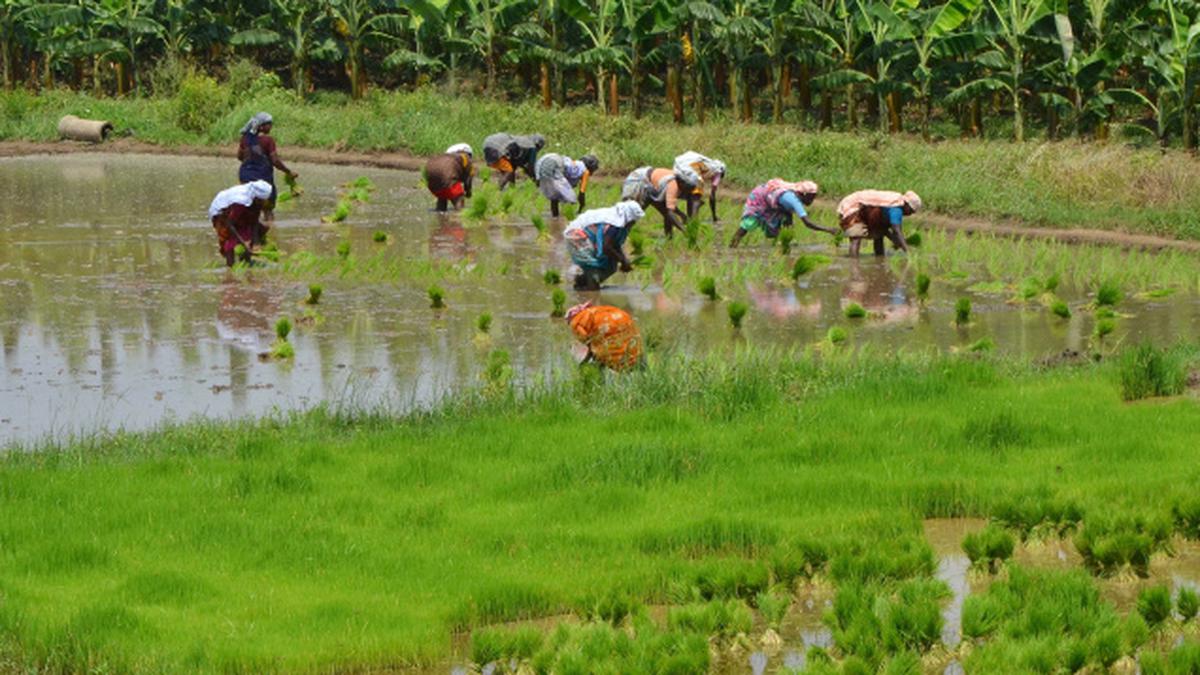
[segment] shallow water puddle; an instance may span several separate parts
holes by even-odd
[[[206,208],[215,193],[235,182],[236,162],[213,158],[89,154],[0,159],[0,445],[100,430],[140,429],[197,416],[228,418],[309,407],[322,403],[411,409],[478,383],[489,349],[507,349],[517,378],[528,380],[571,366],[573,340],[560,321],[550,319],[550,289],[541,274],[553,268],[563,275],[568,305],[587,298],[629,309],[666,350],[727,351],[742,343],[789,348],[816,344],[834,324],[849,328],[851,344],[876,344],[891,348],[959,349],[988,336],[1001,351],[1037,359],[1086,346],[1093,318],[1081,311],[1068,321],[965,290],[968,282],[937,281],[926,304],[915,301],[911,271],[902,259],[835,259],[792,283],[782,271],[787,261],[760,241],[742,250],[653,252],[661,267],[613,278],[614,286],[589,295],[569,290],[568,261],[558,237],[564,223],[545,218],[551,240],[541,241],[525,216],[482,223],[435,214],[417,173],[348,167],[299,165],[305,196],[280,207],[273,233],[288,262],[312,252],[336,262],[336,244],[346,240],[360,269],[380,256],[383,271],[401,270],[408,282],[387,276],[339,279],[336,272],[322,278],[285,274],[276,267],[233,274],[220,267]],[[1200,332],[1200,298],[1179,292],[1167,299],[1125,301],[1114,340],[1150,338],[1165,344]],[[740,334],[731,331],[723,304],[712,303],[694,291],[696,269],[721,277],[721,296],[749,301],[753,307]],[[365,174],[379,187],[343,225],[321,225],[320,216],[333,210],[340,185]],[[256,355],[271,345],[275,320],[293,317],[295,358],[291,363],[260,362]],[[305,324],[303,299],[310,281],[324,285],[318,320]],[[953,327],[953,304],[960,295],[974,298],[976,313],[970,328]],[[448,309],[434,314],[424,293],[430,282],[446,288]],[[475,319],[486,310],[494,319],[490,340],[476,340]],[[873,318],[846,320],[842,311],[851,302],[864,306]],[[831,255],[828,245],[801,238],[796,246]],[[653,213],[641,231],[655,238],[662,228]],[[372,241],[376,230],[389,235],[386,244]]]

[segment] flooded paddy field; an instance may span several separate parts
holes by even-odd
[[[617,274],[598,295],[570,291],[570,265],[558,236],[565,221],[545,220],[546,235],[539,236],[529,216],[546,205],[525,186],[508,214],[495,212],[501,199],[492,191],[493,213],[485,218],[435,214],[417,173],[309,165],[298,165],[305,195],[279,207],[273,235],[284,257],[261,267],[232,271],[220,266],[205,208],[214,194],[234,182],[237,166],[225,160],[131,155],[0,158],[0,443],[27,443],[99,430],[142,429],[198,416],[224,418],[309,408],[322,403],[401,410],[429,404],[456,390],[478,386],[490,350],[506,350],[519,380],[536,379],[568,367],[578,354],[568,330],[550,316],[552,288],[542,280],[548,269],[560,272],[569,305],[588,298],[630,309],[648,337],[689,353],[729,352],[745,345],[801,350],[825,342],[831,326],[846,328],[849,344],[878,346],[885,351],[991,349],[1033,361],[1143,340],[1166,345],[1200,334],[1200,299],[1195,292],[1196,267],[1173,259],[1166,272],[1125,279],[1112,332],[1098,341],[1093,304],[1096,280],[1058,271],[1065,266],[1047,258],[1036,292],[1026,290],[1036,252],[1003,252],[1003,239],[966,252],[948,236],[925,232],[925,246],[914,255],[852,261],[820,235],[800,232],[790,256],[756,238],[738,252],[723,247],[738,206],[722,206],[723,224],[702,234],[693,251],[680,239],[662,244],[660,218],[652,212],[639,224],[651,264],[629,275]],[[321,223],[337,202],[339,186],[362,175],[378,188],[343,224]],[[295,358],[287,363],[259,359],[273,341],[276,319],[293,319]],[[741,331],[731,330],[723,301],[748,301],[751,310]],[[448,309],[431,311],[425,289],[435,283],[446,289]],[[722,301],[712,302],[695,290],[698,277],[713,275]],[[812,271],[792,280],[789,272],[800,255],[819,261]],[[972,301],[970,324],[955,325],[955,304],[963,297]],[[303,304],[309,283],[322,283],[325,294],[317,307]],[[484,311],[494,316],[490,337],[479,336],[475,320]],[[918,298],[916,276],[924,272],[933,277],[928,298]],[[598,188],[590,201],[603,206],[615,196],[616,186]],[[1051,312],[1050,295],[1071,307],[1069,318]],[[861,304],[869,317],[848,320],[844,308]],[[1120,253],[1101,259],[1120,275]],[[351,251],[344,259],[335,251],[346,241]]]

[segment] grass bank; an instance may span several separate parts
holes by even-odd
[[[100,99],[64,91],[34,96],[21,92],[0,94],[0,140],[54,140],[57,120],[65,113],[106,118],[143,141],[159,144],[235,144],[239,127],[259,109],[271,110],[277,121],[276,134],[285,152],[289,146],[362,151],[402,151],[420,155],[439,152],[452,143],[466,141],[478,147],[485,136],[498,130],[544,133],[552,150],[573,154],[596,152],[610,177],[645,164],[667,165],[682,149],[696,149],[726,160],[735,184],[748,188],[774,175],[817,179],[826,197],[835,198],[864,187],[915,189],[933,210],[946,215],[1018,220],[1029,225],[1100,229],[1200,240],[1200,174],[1189,154],[1102,144],[945,141],[930,145],[912,137],[808,131],[789,126],[738,123],[718,118],[702,126],[677,126],[658,114],[643,118],[605,116],[590,108],[546,111],[533,104],[514,105],[479,99],[448,98],[430,90],[391,93],[375,92],[359,104],[328,96],[305,102],[282,90],[268,87],[235,94],[215,84],[196,93],[156,99]]]
[[[756,595],[813,574],[854,595],[830,620],[842,645],[833,657],[875,664],[916,656],[930,647],[921,637],[894,642],[868,625],[871,597],[908,598],[936,615],[920,632],[939,631],[932,555],[920,532],[922,517],[998,516],[1027,533],[1058,517],[1100,528],[1117,517],[1169,523],[1172,508],[1192,500],[1199,475],[1194,444],[1200,409],[1191,395],[1136,405],[1123,403],[1115,365],[1046,370],[984,359],[828,350],[823,355],[744,352],[728,361],[655,360],[649,370],[601,383],[587,372],[521,392],[496,387],[408,417],[322,412],[258,423],[206,423],[6,454],[0,469],[0,669],[226,671],[354,669],[441,662],[450,650],[452,633],[512,619],[568,613],[612,618],[621,602],[684,604],[665,629],[639,628],[650,642],[612,654],[675,659],[681,672],[709,666],[706,639],[746,628],[743,601],[772,604]],[[1001,650],[1022,650],[1029,635],[998,630],[987,638]],[[561,636],[546,644],[568,651],[604,632]],[[665,662],[639,660],[628,668],[667,668]],[[1181,350],[1180,358],[1196,363],[1196,350]],[[508,653],[489,642],[480,653]]]

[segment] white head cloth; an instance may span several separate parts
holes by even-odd
[[[459,143],[448,147],[444,154],[449,154],[464,153],[473,158],[473,151],[470,145],[466,143]]]
[[[589,210],[580,215],[565,228],[564,235],[589,226],[601,223],[623,228],[636,221],[645,215],[641,206],[636,201],[628,200],[617,203],[612,207]]]
[[[215,217],[228,207],[234,204],[239,204],[243,206],[250,206],[256,198],[265,200],[270,197],[272,190],[271,184],[262,180],[257,180],[229,188],[218,193],[211,203],[208,212],[210,218]]]

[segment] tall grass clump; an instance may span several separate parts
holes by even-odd
[[[1115,319],[1109,318],[1103,318],[1096,321],[1094,329],[1094,335],[1098,340],[1102,340],[1115,331],[1116,325]]]
[[[351,243],[347,240],[341,240],[336,246],[335,251],[338,257],[344,260],[348,258],[351,252]]]
[[[427,292],[430,302],[430,307],[434,309],[441,309],[446,307],[445,300],[445,292],[443,288],[436,284],[432,284],[427,288]]]
[[[719,296],[716,289],[716,283],[714,277],[710,276],[705,276],[700,279],[698,283],[698,288],[699,292],[710,300],[715,301],[719,299]]]
[[[736,330],[741,328],[743,321],[748,311],[748,304],[742,301],[732,301],[727,308],[728,316],[732,327]]]
[[[1065,319],[1069,319],[1072,315],[1069,305],[1064,301],[1060,299],[1056,299],[1051,305],[1051,312],[1058,317]]]
[[[562,279],[559,271],[554,269],[548,269],[543,275],[543,279],[544,283],[551,286],[555,286],[561,283]]]
[[[916,282],[917,298],[923,301],[927,300],[931,284],[931,278],[927,273],[917,273]]]
[[[1015,539],[1005,528],[990,524],[982,530],[966,535],[962,543],[962,547],[974,567],[985,569],[991,574],[995,574],[1001,565],[1012,557],[1015,546]]]
[[[323,287],[319,284],[310,284],[308,288],[308,295],[305,301],[306,304],[313,305],[319,304],[321,298],[323,293]]]
[[[1102,282],[1098,287],[1095,294],[1095,299],[1096,305],[1109,307],[1117,305],[1122,300],[1122,293],[1120,287],[1116,281],[1110,279]]]
[[[788,594],[775,591],[764,591],[757,594],[756,599],[757,606],[769,628],[778,631],[791,605],[791,598]]]
[[[1074,537],[1074,543],[1083,559],[1084,566],[1094,574],[1101,576],[1113,576],[1128,570],[1142,578],[1148,577],[1151,558],[1154,553],[1168,549],[1173,527],[1169,519],[1155,515],[1149,516],[1136,513],[1103,511],[1088,515],[1083,526]]]
[[[1197,617],[1200,612],[1200,593],[1195,589],[1188,586],[1184,586],[1179,589],[1176,604],[1176,609],[1182,621],[1189,622]]]
[[[793,280],[797,280],[802,276],[813,270],[816,266],[814,260],[808,256],[802,255],[797,257],[791,269],[791,276]]]
[[[972,305],[970,299],[965,297],[960,297],[955,304],[955,324],[959,326],[964,326],[970,323],[972,309]]]
[[[273,357],[279,359],[289,359],[294,357],[294,349],[288,338],[292,329],[292,321],[287,317],[282,317],[275,323],[275,329],[276,339],[271,348],[270,352]]]
[[[792,228],[785,228],[780,231],[778,238],[781,252],[785,256],[790,254],[796,235]]]
[[[487,215],[489,208],[489,194],[480,192],[474,195],[469,206],[464,211],[465,216],[472,219],[482,219]]]
[[[1119,377],[1122,400],[1131,401],[1154,397],[1173,396],[1182,393],[1186,386],[1188,372],[1185,361],[1171,350],[1158,348],[1151,344],[1146,343],[1125,351],[1119,359]]]
[[[493,319],[492,314],[488,312],[483,312],[476,318],[476,327],[479,333],[484,334],[489,334]]]
[[[489,353],[484,373],[484,378],[490,391],[496,392],[507,388],[511,381],[514,372],[511,363],[511,358],[507,350],[497,349]]]
[[[1158,584],[1141,590],[1138,594],[1136,604],[1137,610],[1149,627],[1153,629],[1158,627],[1171,618],[1172,608],[1171,592],[1169,587],[1163,584]]]
[[[373,233],[373,241],[376,243],[386,243],[388,240],[388,236],[386,232],[378,230]]]
[[[567,295],[561,288],[554,288],[551,294],[551,301],[552,305],[551,316],[560,318],[565,316]]]
[[[544,639],[542,632],[537,627],[528,626],[515,628],[485,627],[472,632],[470,640],[471,660],[481,667],[500,662],[506,667],[508,662],[513,661],[521,662],[532,658],[542,646]]]
[[[531,218],[531,222],[538,234],[538,237],[541,238],[548,235],[547,227],[544,219],[541,214],[534,214]],[[486,205],[484,209],[486,212]]]
[[[855,302],[851,302],[844,308],[843,313],[846,318],[851,319],[860,319],[867,316],[867,311],[859,304]]]

